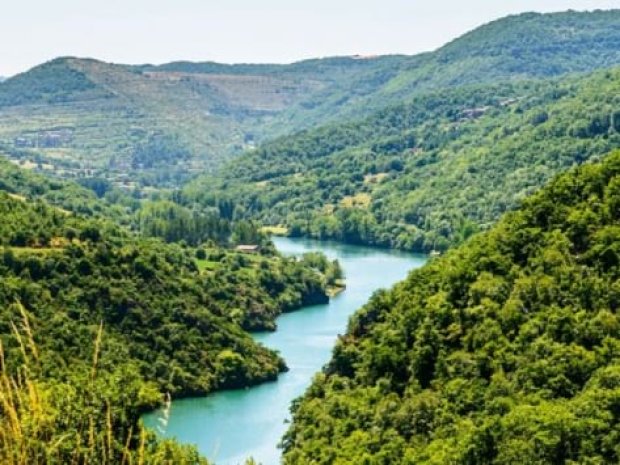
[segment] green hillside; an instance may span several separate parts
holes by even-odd
[[[287,367],[278,355],[255,342],[245,329],[275,329],[275,318],[281,313],[328,300],[328,287],[341,278],[338,265],[317,254],[297,260],[280,257],[266,241],[258,254],[248,255],[210,243],[207,248],[165,243],[159,240],[140,237],[119,226],[106,217],[109,208],[83,188],[64,181],[49,181],[2,162],[0,202],[0,363],[0,462],[5,463],[115,463],[130,460],[145,463],[200,463],[197,453],[170,442],[157,443],[137,425],[140,413],[160,405],[164,394],[173,396],[202,395],[218,389],[244,387],[273,379]],[[63,204],[64,199],[81,208],[70,210],[50,205],[46,200]],[[146,209],[140,213],[152,219],[152,210]],[[159,227],[167,226],[163,218],[156,218]]]
[[[422,268],[389,291],[379,293],[351,319],[347,334],[340,338],[329,364],[293,408],[293,423],[284,441],[286,464],[551,464],[614,464],[620,462],[620,320],[618,316],[620,185],[620,152],[615,152],[599,164],[588,164],[570,171],[524,202],[523,209],[506,215],[496,226]]]
[[[477,28],[433,52],[410,57],[404,57],[396,63],[378,67],[339,86],[329,88],[286,111],[278,124],[284,124],[287,130],[293,121],[294,128],[305,128],[330,121],[355,118],[372,113],[389,105],[407,101],[416,95],[438,89],[511,80],[551,77],[569,73],[586,72],[620,64],[620,10],[589,12],[568,12],[547,14],[527,13],[503,18]]]
[[[620,70],[614,69],[579,78],[467,87],[420,96],[411,103],[388,108],[360,121],[326,126],[274,141],[231,162],[216,175],[199,178],[185,189],[186,201],[212,206],[225,199],[235,205],[233,217],[257,219],[268,225],[284,224],[291,234],[423,251],[442,250],[465,239],[479,228],[487,228],[505,211],[515,208],[523,199],[558,173],[573,165],[592,160],[620,145]]]
[[[14,164],[0,158],[0,190],[11,194],[16,198],[22,198],[32,200],[42,200],[49,204],[72,213],[92,217],[104,217],[110,219],[114,218],[120,223],[129,224],[132,209],[123,205],[120,201],[115,203],[100,199],[93,190],[72,181],[48,177],[30,170],[25,170]],[[136,200],[134,209],[140,204]]]
[[[0,85],[0,149],[25,167],[32,167],[66,177],[100,176],[112,180],[117,186],[128,190],[138,186],[175,186],[193,174],[215,166],[225,157],[253,145],[263,135],[259,126],[305,96],[367,68],[367,63],[347,58],[318,60],[314,64],[283,66],[260,66],[246,67],[239,71],[234,66],[175,63],[161,67],[115,65],[87,59],[59,58],[10,79]],[[389,57],[378,61],[391,61]]]
[[[277,136],[330,122],[355,119],[429,91],[470,84],[548,77],[620,65],[620,10],[587,13],[527,14],[504,18],[477,29],[434,52],[415,56],[343,57],[308,60],[288,65],[226,65],[214,63],[177,62],[159,66],[146,65],[134,66],[109,64],[90,59],[59,58],[0,83],[0,150],[23,165],[67,177],[99,176],[107,178],[126,190],[147,186],[159,188],[177,186],[193,175],[220,165],[227,157]]]

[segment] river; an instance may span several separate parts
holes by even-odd
[[[345,333],[348,317],[366,302],[375,290],[388,287],[405,277],[408,271],[424,264],[427,258],[402,252],[328,242],[321,242],[304,239],[274,238],[275,245],[284,255],[296,255],[311,251],[321,251],[330,258],[339,260],[345,273],[347,289],[331,300],[329,304],[309,307],[280,316],[277,321],[278,329],[274,332],[254,334],[254,338],[270,348],[280,351],[290,370],[280,376],[277,381],[242,390],[224,391],[200,398],[192,398],[173,401],[165,437],[175,437],[181,442],[195,444],[206,457],[218,465],[239,465],[250,456],[263,465],[277,465],[280,460],[280,451],[277,447],[286,429],[291,401],[301,395],[310,383],[313,377],[329,359],[337,335]],[[145,425],[155,428],[159,411],[144,416]]]

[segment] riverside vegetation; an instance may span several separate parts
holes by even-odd
[[[461,242],[476,231],[487,227],[558,173],[574,165],[598,158],[620,144],[620,70],[614,69],[583,77],[551,81],[516,83],[468,87],[420,96],[411,103],[385,109],[361,121],[330,125],[271,142],[235,160],[217,173],[194,180],[184,190],[187,199],[207,205],[225,201],[232,204],[233,217],[255,219],[267,225],[286,225],[289,234],[420,251],[441,250]]]
[[[0,191],[0,242],[2,246],[0,296],[0,340],[2,344],[2,374],[0,458],[3,463],[158,463],[197,463],[202,460],[192,449],[167,442],[158,443],[137,425],[139,414],[160,404],[163,392],[178,396],[206,394],[216,389],[243,387],[274,378],[287,366],[277,354],[255,343],[243,329],[274,329],[277,314],[308,304],[327,301],[327,286],[342,278],[337,265],[316,254],[297,260],[280,257],[264,238],[260,254],[248,255],[214,245],[194,247],[138,236],[104,218],[81,216],[40,201]],[[32,175],[23,174],[21,187]],[[33,189],[44,196],[45,190]]]
[[[620,462],[620,320],[618,316],[620,248],[620,152],[614,152],[601,163],[584,165],[554,180],[551,184],[525,201],[521,210],[505,215],[497,225],[418,270],[391,290],[378,293],[351,319],[347,333],[339,340],[330,363],[293,408],[293,423],[284,440],[285,464],[554,464],[575,463],[612,464]]]

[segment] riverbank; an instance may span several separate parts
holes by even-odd
[[[330,298],[334,298],[335,297],[346,290],[346,280],[344,279],[339,279],[341,280],[337,280],[335,284],[327,287],[327,294]]]
[[[347,286],[325,304],[312,306],[279,316],[277,320],[278,331],[252,334],[254,338],[269,348],[277,350],[286,361],[289,371],[280,375],[276,381],[241,390],[216,392],[206,397],[173,401],[165,436],[176,436],[179,441],[196,444],[205,456],[221,465],[236,465],[251,456],[264,465],[277,465],[280,455],[277,445],[285,432],[291,402],[304,392],[313,377],[329,359],[337,336],[345,332],[349,317],[364,304],[377,289],[389,287],[406,276],[409,271],[424,264],[426,257],[397,251],[311,240],[274,237],[274,242],[279,251],[286,255],[295,256],[314,251],[321,251],[331,259],[338,259],[344,271]],[[157,424],[158,411],[144,416],[145,423],[154,429]]]

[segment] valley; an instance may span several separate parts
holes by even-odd
[[[432,51],[416,54],[326,56],[284,64],[225,64],[208,61],[173,61],[162,64],[120,64],[62,55],[0,82],[0,462],[10,465],[39,464],[414,465],[614,464],[620,462],[620,190],[620,10],[570,11],[553,13],[524,13],[493,20]]]
[[[73,57],[60,57],[5,81],[0,87],[0,152],[22,166],[37,169],[65,178],[99,177],[107,179],[125,191],[175,188],[201,172],[215,170],[233,156],[272,139],[329,123],[357,120],[392,105],[408,102],[425,93],[468,85],[547,78],[620,65],[620,35],[615,26],[620,19],[617,10],[590,13],[524,14],[498,20],[477,29],[433,52],[414,56],[394,55],[371,57],[350,56],[307,60],[287,65],[227,65],[215,63],[174,62],[162,65],[121,65]]]
[[[164,412],[160,410],[149,414],[145,419],[145,424],[171,438],[175,437],[182,442],[196,444],[204,455],[223,465],[234,465],[251,456],[260,463],[278,463],[281,453],[277,446],[286,429],[285,420],[289,419],[289,407],[292,401],[304,392],[315,373],[328,361],[335,341],[344,332],[348,319],[370,296],[376,289],[389,286],[403,278],[409,270],[419,267],[426,261],[426,257],[392,251],[299,239],[279,238],[274,240],[277,249],[283,254],[297,256],[313,251],[319,251],[341,263],[346,277],[346,290],[327,304],[316,305],[297,312],[285,314],[278,318],[278,331],[268,333],[254,333],[253,337],[271,349],[277,350],[287,362],[289,371],[279,376],[279,381],[240,391],[223,391],[206,397],[184,399],[172,402],[167,423],[164,427],[159,420]]]

